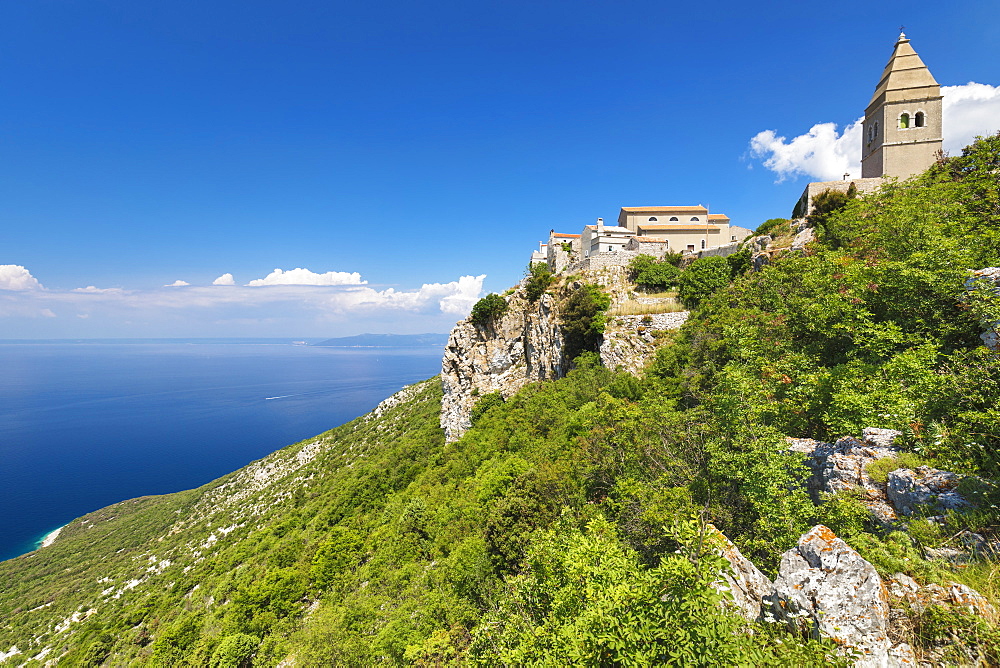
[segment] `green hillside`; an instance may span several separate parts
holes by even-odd
[[[982,558],[960,567],[924,558],[965,529],[996,539],[1000,498],[1000,361],[978,335],[1000,319],[1000,301],[992,290],[967,284],[971,270],[1000,264],[1000,140],[998,135],[881,194],[839,202],[814,218],[820,237],[802,253],[786,253],[755,273],[743,262],[725,263],[733,280],[697,296],[698,308],[680,331],[658,335],[663,345],[643,378],[606,370],[593,353],[584,353],[566,378],[530,386],[506,401],[485,395],[469,432],[447,445],[438,424],[441,390],[436,378],[409,388],[371,414],[278,452],[196,490],[123,502],[73,521],[52,546],[0,564],[0,655],[17,646],[10,663],[106,666],[443,665],[832,665],[833,645],[773,624],[747,622],[720,603],[725,596],[712,587],[723,564],[704,536],[710,521],[771,576],[781,554],[815,523],[831,527],[885,576],[904,572],[920,582],[963,581],[1000,604],[997,562]],[[901,430],[910,460],[969,475],[960,487],[974,507],[886,529],[872,522],[860,500],[847,493],[814,504],[803,485],[808,473],[800,455],[789,451],[785,436],[834,439],[872,426]],[[933,607],[907,613],[907,640],[919,650],[979,656],[986,665],[1000,664],[1000,627],[965,611]],[[787,221],[770,221],[773,237],[791,234]]]

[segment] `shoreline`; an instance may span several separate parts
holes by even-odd
[[[50,546],[57,538],[62,530],[64,528],[69,525],[63,525],[45,534],[38,542],[35,549],[39,549]]]

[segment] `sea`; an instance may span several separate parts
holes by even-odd
[[[363,348],[321,347],[285,340],[133,340],[0,342],[0,560],[12,558],[37,548],[45,536],[81,515],[125,499],[195,488],[285,446],[308,438],[364,414],[405,385],[439,374],[442,349],[437,346]]]

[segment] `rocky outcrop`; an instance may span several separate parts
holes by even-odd
[[[529,383],[563,377],[571,361],[564,358],[559,309],[561,302],[586,283],[600,286],[611,298],[611,312],[622,304],[635,301],[634,285],[629,282],[626,269],[616,265],[583,272],[576,277],[561,277],[548,292],[532,303],[526,298],[523,283],[505,297],[508,307],[506,313],[487,325],[474,325],[470,318],[458,323],[451,333],[442,361],[442,397],[441,425],[449,441],[457,440],[471,426],[470,417],[473,406],[481,396],[499,391],[506,399]],[[687,317],[687,312],[651,315],[649,324],[641,322],[645,316],[610,316],[600,352],[604,366],[639,373],[656,349],[654,331],[679,327]]]
[[[506,398],[531,382],[563,377],[568,361],[563,358],[563,343],[555,297],[545,293],[533,304],[524,297],[522,288],[507,297],[508,309],[503,316],[484,326],[477,326],[468,319],[457,324],[451,333],[442,361],[442,384],[443,390],[441,424],[448,440],[455,440],[471,426],[469,418],[472,408],[479,396],[498,391]]]
[[[789,439],[790,449],[807,454],[806,462],[812,473],[807,484],[815,501],[820,502],[820,493],[839,493],[851,490],[857,491],[875,519],[885,524],[914,513],[918,506],[927,506],[939,511],[956,510],[971,505],[955,490],[963,476],[921,465],[914,470],[902,468],[889,472],[887,483],[876,482],[868,474],[868,465],[880,459],[897,456],[900,451],[894,444],[901,434],[896,430],[865,428],[862,438],[844,437],[831,444],[808,439]]]
[[[820,501],[820,493],[837,493],[852,490],[860,491],[862,500],[876,519],[882,522],[891,522],[897,518],[896,512],[886,497],[885,486],[872,480],[867,472],[868,465],[879,459],[896,456],[900,450],[893,444],[901,434],[897,431],[884,429],[866,428],[863,432],[862,438],[844,437],[831,444],[810,439],[789,439],[790,449],[808,455],[806,462],[812,472],[807,485],[816,502]]]
[[[997,611],[981,594],[964,584],[949,582],[944,585],[934,584],[920,585],[913,578],[901,573],[896,573],[888,581],[887,590],[890,595],[890,601],[895,607],[903,603],[916,612],[921,613],[929,606],[933,605],[959,608],[966,612],[980,616],[990,621],[997,621]]]
[[[984,287],[995,293],[1000,293],[1000,267],[987,267],[973,272],[971,277],[966,281],[965,286],[967,290],[973,291]],[[987,327],[980,335],[984,345],[994,351],[1000,351],[1000,322],[988,322],[982,323]]]
[[[609,317],[600,349],[601,361],[607,368],[624,370],[634,374],[639,374],[651,360],[658,346],[657,332],[679,328],[686,321],[689,315],[689,311],[646,315],[626,315]]]
[[[893,647],[888,634],[889,612],[887,592],[875,568],[825,526],[818,525],[801,537],[797,546],[782,556],[773,592],[767,599],[772,616],[794,627],[803,621],[809,625],[814,636],[832,638],[840,647],[860,653],[855,665],[861,668],[914,665],[912,652],[908,646]]]
[[[915,469],[899,469],[888,474],[886,494],[899,513],[910,516],[920,505],[933,505],[942,510],[956,510],[970,505],[955,489],[963,477],[951,472],[939,470],[926,466],[920,466]]]
[[[732,542],[715,527],[709,523],[708,528],[708,537],[715,545],[721,555],[729,562],[730,570],[722,574],[722,580],[717,584],[720,590],[729,592],[732,598],[732,602],[739,614],[749,620],[758,620],[761,616],[762,600],[772,592],[773,584],[750,560],[746,558]]]

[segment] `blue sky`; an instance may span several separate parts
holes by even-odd
[[[955,88],[966,112],[951,134],[996,131],[1000,117],[1000,23],[994,2],[843,2],[833,11],[814,9],[813,3],[529,2],[157,2],[35,0],[0,4],[0,266],[0,338],[119,336],[336,336],[364,332],[446,331],[482,292],[504,290],[520,278],[530,252],[552,227],[573,233],[599,216],[614,221],[620,206],[703,204],[746,228],[788,213],[805,183],[835,169],[890,54],[900,25],[942,86],[984,85],[978,89]]]

